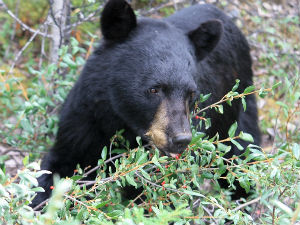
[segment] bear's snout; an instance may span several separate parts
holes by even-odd
[[[145,134],[149,139],[150,143],[154,144],[158,149],[164,152],[169,155],[172,154],[180,154],[186,149],[192,138],[192,135],[190,130],[189,117],[185,114],[189,111],[184,109],[184,104],[179,102],[174,103],[164,100],[160,105],[155,115],[151,125],[149,129]],[[174,107],[175,104],[178,107]],[[179,106],[182,105],[182,107]]]
[[[190,134],[180,134],[171,139],[173,143],[176,148],[181,150],[182,151],[186,148],[191,141],[192,137],[192,135]]]

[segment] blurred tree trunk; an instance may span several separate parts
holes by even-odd
[[[70,0],[49,0],[50,8],[50,17],[52,21],[51,33],[52,37],[52,41],[50,49],[50,63],[55,63],[55,65],[58,61],[58,53],[59,49],[65,42],[65,35],[64,31],[66,26],[67,21],[69,21],[70,13]]]

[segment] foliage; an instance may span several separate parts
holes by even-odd
[[[299,32],[299,17],[287,16],[283,18],[278,13],[271,19],[266,19],[268,5],[257,1],[261,15],[249,15],[247,7],[241,9],[241,14],[248,25],[247,35],[251,44],[256,46],[254,57],[258,88],[248,87],[241,93],[235,92],[238,84],[225,96],[210,107],[222,113],[222,104],[237,98],[243,99],[247,94],[255,94],[262,97],[258,102],[263,105],[260,115],[261,128],[265,135],[275,140],[264,148],[249,145],[243,155],[244,160],[235,157],[230,159],[223,158],[224,154],[231,149],[226,145],[230,142],[239,147],[239,139],[251,141],[251,135],[244,133],[236,134],[237,122],[229,128],[227,140],[219,140],[217,136],[210,139],[193,128],[193,139],[187,150],[178,158],[170,158],[161,155],[157,149],[149,149],[141,144],[141,140],[137,137],[138,149],[120,149],[124,141],[121,130],[112,139],[112,144],[103,150],[98,162],[96,181],[87,181],[83,179],[90,169],[78,167],[73,177],[63,179],[56,178],[53,188],[54,195],[40,213],[28,206],[35,192],[42,191],[37,185],[36,178],[47,171],[40,171],[38,163],[34,162],[50,147],[57,130],[58,114],[59,108],[77,77],[94,44],[95,36],[88,35],[72,38],[69,46],[64,46],[60,51],[59,65],[43,65],[39,70],[34,62],[28,63],[24,73],[30,76],[18,76],[9,74],[7,68],[1,66],[0,77],[0,117],[2,122],[0,131],[1,143],[30,154],[23,159],[24,168],[14,175],[7,171],[5,166],[8,156],[4,155],[0,156],[0,222],[6,224],[139,224],[167,224],[173,222],[177,224],[223,224],[230,219],[235,224],[293,224],[300,219],[300,156],[299,109],[300,105],[299,62],[300,40],[294,34]],[[226,179],[235,190],[234,180],[237,180],[244,189],[252,194],[251,199],[235,202],[230,200],[230,191],[221,189],[217,183],[217,179]],[[138,188],[142,187],[143,191],[136,199],[130,200],[120,197],[124,187]],[[197,109],[192,116],[199,121],[200,125],[207,128],[211,125],[209,118],[205,118],[205,109]],[[8,18],[1,25],[0,41],[9,38],[9,18],[1,13],[0,18]],[[116,171],[109,170],[110,153],[114,154]],[[169,14],[174,8],[162,9],[162,14]],[[228,6],[228,1],[220,1],[223,7]],[[75,8],[79,7],[80,1],[73,1]],[[207,100],[210,96],[201,96],[201,101]],[[264,32],[254,32],[257,27]],[[5,49],[0,48],[2,56]],[[92,4],[90,10],[96,9]]]
[[[57,115],[58,109],[69,91],[78,75],[78,68],[84,64],[85,60],[79,53],[85,53],[86,50],[78,46],[78,42],[73,37],[71,53],[68,53],[68,47],[66,46],[60,49],[61,60],[58,66],[62,70],[68,71],[65,76],[60,75],[56,65],[50,65],[38,71],[32,68],[29,68],[30,73],[36,75],[31,81],[30,86],[26,88],[22,79],[14,76],[6,76],[6,71],[1,71],[0,77],[2,81],[1,84],[1,91],[0,100],[2,106],[0,112],[2,118],[14,116],[14,119],[4,121],[3,127],[0,132],[4,136],[2,142],[26,150],[36,149],[30,152],[39,152],[43,151],[52,144],[51,137],[57,132]]]

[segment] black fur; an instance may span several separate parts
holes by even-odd
[[[104,37],[109,40],[117,40],[121,39],[126,38],[131,30],[136,27],[136,23],[137,23],[135,15],[131,8],[127,2],[122,0],[110,0],[106,5],[101,17],[100,24],[101,22],[101,30]]]
[[[196,95],[212,93],[210,99],[199,107],[203,107],[215,102],[225,95],[234,85],[236,79],[241,79],[239,92],[252,84],[251,60],[247,41],[239,30],[226,15],[212,5],[196,5],[182,10],[163,20],[158,20],[142,18],[137,21],[130,6],[124,0],[110,0],[103,11],[101,19],[102,31],[104,37],[99,46],[86,63],[81,75],[68,96],[61,110],[58,134],[54,145],[42,161],[42,168],[57,173],[62,177],[71,176],[78,163],[83,168],[89,165],[95,166],[104,146],[109,145],[110,139],[117,130],[125,129],[125,136],[134,148],[136,136],[141,136],[145,142],[150,139],[145,134],[149,128],[160,105],[164,100],[167,106],[169,121],[166,131],[168,143],[165,149],[160,149],[168,153],[179,153],[184,149],[171,142],[177,134],[186,128],[190,129],[188,123],[188,113],[184,104],[189,101],[193,105],[190,94],[196,91]],[[229,127],[236,120],[239,124],[239,129],[252,134],[256,144],[260,144],[260,134],[257,122],[257,113],[255,96],[248,96],[246,100],[247,104],[247,112],[243,111],[240,101],[234,101],[232,108],[225,104],[223,116],[210,109],[207,114],[212,120],[212,127],[206,131],[210,136],[214,136],[218,131],[220,138],[226,138]],[[39,193],[31,205],[34,206],[49,197],[52,183],[52,175],[43,175],[39,180],[39,185],[45,189],[46,193]],[[228,156],[241,154],[234,147]],[[154,88],[158,92],[154,94],[148,91]],[[249,143],[242,142],[243,147]]]
[[[222,25],[221,21],[215,20],[211,20],[200,25],[197,29],[192,31],[188,34],[190,39],[194,43],[196,51],[196,55],[198,58],[198,60],[202,60],[207,54],[213,50],[218,43],[220,38],[223,31]]]

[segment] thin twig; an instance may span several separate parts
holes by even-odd
[[[235,212],[247,206],[255,203],[259,201],[260,201],[261,197],[262,196],[258,197],[250,201],[240,205],[232,210],[234,212]]]
[[[172,188],[164,187],[161,185],[159,185],[141,176],[139,173],[135,172],[136,175],[140,178],[148,183],[153,186],[161,188],[165,188],[165,189],[176,193],[185,194],[186,196],[186,193]],[[206,197],[204,196],[202,195],[202,197]],[[197,193],[200,195],[202,194]]]
[[[208,214],[215,223],[216,225],[219,224],[219,223],[207,208],[202,205],[202,207]]]
[[[14,151],[12,152],[17,152],[24,157],[25,155],[24,156],[24,151],[16,148],[11,148],[7,149],[0,154],[5,155],[8,153]]]
[[[71,25],[67,26],[66,27],[64,31],[66,34],[71,32],[72,28],[75,28],[84,22],[91,20],[102,10],[103,6],[103,4],[101,5],[94,11],[84,18],[79,20],[79,21]]]
[[[113,157],[112,157],[104,162],[104,164],[106,164],[112,161],[121,157],[123,157],[127,154],[125,153],[117,155]],[[83,175],[85,177],[92,173],[101,167],[102,166],[97,166],[93,168],[87,172]]]
[[[129,202],[127,206],[125,207],[127,208],[132,204],[138,199],[141,198],[142,195],[144,195],[144,190],[143,192],[139,194],[139,195]]]
[[[274,204],[272,212],[272,225],[276,224],[275,223],[275,213],[276,207]],[[278,197],[278,199],[281,198],[284,193],[288,188],[288,186],[287,186],[281,191],[279,187],[280,193]]]
[[[227,94],[221,98],[222,99],[217,102],[212,104],[205,107],[193,114],[193,118],[194,117],[204,111],[208,109],[210,109],[216,107],[221,104],[229,100],[238,99],[248,95],[253,95],[251,94],[259,93],[261,91],[269,92],[273,89],[269,88],[265,88],[267,89],[260,90],[256,90],[248,93],[244,93],[238,94],[234,96],[227,97]]]
[[[41,70],[43,62],[43,57],[46,57],[45,50],[45,37],[42,38],[41,49],[41,53],[39,61],[39,70]],[[44,30],[47,35],[48,32],[48,25],[47,27],[46,25]]]
[[[22,54],[29,45],[34,39],[37,35],[41,28],[40,28],[37,30],[36,31],[27,42],[18,53],[15,58],[14,63],[13,61],[11,68],[10,66],[9,74],[11,74],[14,68],[16,63]]]
[[[0,7],[3,7],[11,17],[19,23],[23,29],[25,29],[36,35],[40,35],[44,37],[51,38],[52,38],[52,36],[45,33],[40,32],[39,30],[35,30],[31,28],[20,20],[11,10],[9,10],[5,3],[4,4],[3,0],[0,0]]]
[[[149,15],[153,14],[163,8],[167,7],[174,6],[174,4],[184,3],[186,1],[184,0],[172,0],[174,1],[170,1],[166,3],[162,4],[158,6],[145,11],[139,11],[139,14],[143,16]]]
[[[80,201],[75,198],[68,195],[64,194],[64,198],[65,197],[77,203],[86,207],[88,211],[92,210],[101,212],[107,219],[111,219],[111,217],[107,215],[107,214],[102,211],[98,209],[85,204],[86,203],[84,203]]]
[[[34,211],[36,211],[46,204],[49,200],[49,198],[45,200],[33,208]]]
[[[272,212],[272,225],[276,224],[275,223],[275,214],[276,208],[274,204]]]

